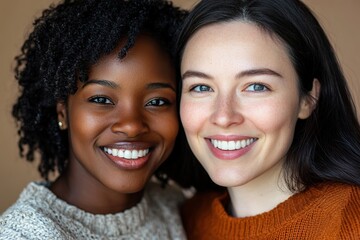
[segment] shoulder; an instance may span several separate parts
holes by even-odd
[[[58,237],[62,235],[55,234],[57,227],[52,220],[48,217],[47,212],[40,209],[35,208],[32,206],[25,203],[16,203],[6,211],[0,218],[0,239],[20,239],[36,239],[40,238],[43,239],[51,237]]]
[[[360,235],[360,186],[344,185],[340,185],[343,187],[344,191],[346,190],[348,194],[347,193],[346,203],[343,209],[342,217],[342,221],[340,235],[340,239],[357,239]]]
[[[326,183],[321,185],[316,189],[319,189],[320,197],[321,202],[319,201],[318,209],[322,209],[327,215],[325,217],[333,216],[331,217],[337,220],[338,225],[334,223],[333,229],[339,228],[339,239],[357,239],[360,235],[360,186],[353,185],[340,183]]]
[[[344,213],[344,218],[347,218],[352,219],[358,223],[359,230],[360,228],[360,186],[344,185],[343,186],[345,190],[346,188],[347,192],[346,204],[344,207],[345,215]]]
[[[354,201],[358,204],[360,204],[360,186],[352,186],[350,187],[351,191],[351,196],[353,200],[356,200]]]
[[[328,183],[321,186],[320,185],[320,189],[324,189],[324,195],[328,198],[341,201],[345,204],[348,205],[354,205],[354,204],[359,206],[360,202],[360,186],[347,184],[339,183]]]
[[[35,183],[30,183],[22,192],[18,200],[1,215],[0,220],[0,239],[33,239],[58,238],[62,236],[57,230],[57,226],[52,220],[50,216],[51,209],[47,209],[45,204],[41,204],[42,200],[40,195],[34,194],[34,189],[40,186],[34,186]]]

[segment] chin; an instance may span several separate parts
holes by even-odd
[[[114,191],[125,194],[132,194],[140,192],[144,189],[148,181],[148,179],[138,177],[137,179],[133,179],[129,178],[128,179],[124,179],[121,181],[110,183],[110,186],[107,187],[111,188]]]
[[[231,187],[235,187],[240,186],[244,184],[246,184],[247,181],[243,178],[242,179],[241,174],[238,173],[219,172],[212,174],[209,174],[210,177],[214,183],[220,186],[228,188]]]

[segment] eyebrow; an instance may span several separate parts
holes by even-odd
[[[268,68],[260,68],[258,69],[251,69],[243,71],[237,74],[236,73],[236,78],[239,78],[247,76],[266,75],[271,75],[276,76],[282,78],[283,76],[279,73]],[[187,78],[195,77],[205,79],[211,79],[213,78],[209,75],[205,73],[197,71],[189,70],[190,71],[186,71],[182,76],[182,80],[186,79]]]
[[[211,79],[212,77],[204,73],[198,71],[188,70],[190,71],[186,71],[182,76],[182,80],[185,80],[183,79],[194,77],[206,79]]]
[[[105,80],[100,80],[90,79],[92,80],[87,80],[82,87],[83,88],[88,85],[93,84],[98,84],[104,86],[109,87],[114,89],[118,87],[119,86],[115,83],[111,81]]]
[[[157,82],[153,83],[149,83],[146,88],[150,90],[164,88],[168,88],[174,91],[175,92],[176,92],[175,88],[170,84],[161,82]]]
[[[96,80],[92,79],[87,81],[86,81],[82,87],[83,88],[88,85],[93,84],[97,84],[115,89],[119,87],[119,85],[111,81],[105,80]],[[168,88],[176,92],[175,88],[171,85],[167,83],[157,82],[153,83],[149,83],[146,87],[146,89],[150,90],[164,88]]]
[[[266,75],[271,75],[276,76],[282,78],[284,77],[279,73],[268,68],[260,68],[258,69],[254,69],[246,70],[241,72],[236,75],[236,78],[240,78],[246,76]]]

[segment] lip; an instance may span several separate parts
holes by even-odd
[[[122,169],[129,170],[134,170],[142,168],[148,162],[150,158],[152,153],[152,148],[148,145],[150,144],[140,143],[116,143],[118,144],[114,144],[101,147],[102,152],[104,153],[106,157],[118,167]],[[124,150],[143,150],[147,149],[148,151],[145,156],[138,157],[135,159],[129,159],[124,157],[116,156],[113,155],[104,150],[106,149],[105,148],[111,149]]]
[[[212,138],[213,140],[224,141],[239,141],[249,139],[251,139],[251,137],[241,136],[233,136],[235,135],[227,136],[221,135],[218,135],[214,136],[210,136],[206,138],[205,139],[206,143],[208,146],[213,155],[217,158],[223,160],[233,160],[237,159],[241,157],[250,151],[254,145],[254,143],[258,140],[255,137],[255,141],[243,148],[231,150],[223,150],[215,147],[211,142]]]

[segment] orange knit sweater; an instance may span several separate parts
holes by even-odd
[[[265,239],[313,239],[320,240],[343,239],[345,240],[360,239],[360,187],[334,183],[330,184],[323,184],[294,195],[270,211],[253,217],[235,218],[228,215],[225,210],[229,202],[229,197],[227,193],[199,193],[185,203],[182,208],[182,215],[185,229],[190,240],[194,239],[198,240],[205,239],[209,239],[214,240],[219,239],[223,240],[228,239],[254,239],[258,240]]]

